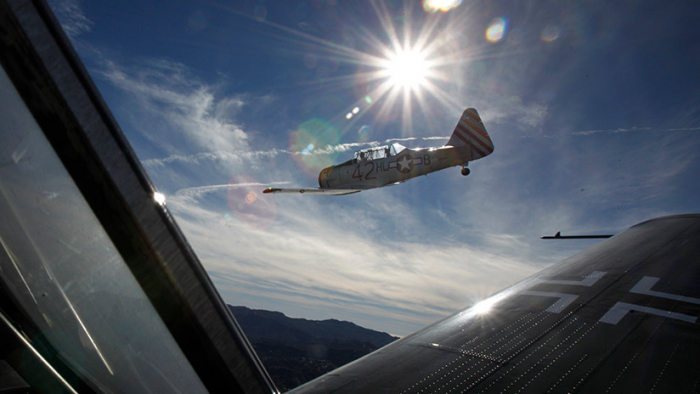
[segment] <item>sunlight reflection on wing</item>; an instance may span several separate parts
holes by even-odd
[[[503,291],[488,298],[478,302],[474,305],[468,310],[468,314],[474,316],[478,316],[482,315],[489,314],[495,305],[508,296],[513,293],[510,291]]]
[[[471,308],[471,312],[477,315],[480,315],[488,313],[496,303],[496,300],[489,298],[490,299],[483,300],[480,302],[476,304]]]

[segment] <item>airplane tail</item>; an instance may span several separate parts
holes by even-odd
[[[447,144],[456,148],[468,146],[471,147],[471,160],[475,160],[486,156],[490,154],[494,151],[494,146],[475,108],[468,108],[463,113],[450,139]]]

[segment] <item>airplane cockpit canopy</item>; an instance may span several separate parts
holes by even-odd
[[[355,152],[353,156],[353,161],[364,160],[377,160],[396,155],[405,149],[407,149],[404,146],[398,143],[393,143],[390,145],[386,145],[364,149]]]

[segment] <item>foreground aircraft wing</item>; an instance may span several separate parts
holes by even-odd
[[[498,293],[486,300],[293,390],[292,394],[331,393],[476,393],[667,392],[694,392],[700,385],[696,364],[700,346],[700,215],[681,215],[651,220],[638,225]]]
[[[274,188],[270,187],[270,188],[263,190],[263,193],[278,193],[311,194],[341,195],[351,194],[360,192],[362,190],[354,189],[333,189],[311,188]]]

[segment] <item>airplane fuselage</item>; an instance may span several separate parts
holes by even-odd
[[[354,152],[353,158],[344,163],[324,168],[319,175],[319,188],[266,188],[262,193],[301,193],[335,195],[344,195],[403,182],[412,178],[455,166],[462,166],[461,174],[465,176],[469,174],[468,163],[490,155],[494,150],[494,146],[475,108],[467,108],[463,113],[446,145],[437,147],[409,149],[396,142],[383,146],[375,146]]]
[[[471,159],[471,149],[464,147],[441,146],[441,147],[411,149],[407,148],[393,155],[377,159],[357,158],[338,165],[323,169],[319,175],[319,187],[326,189],[370,189],[402,182],[412,178],[450,167],[467,164]]]

